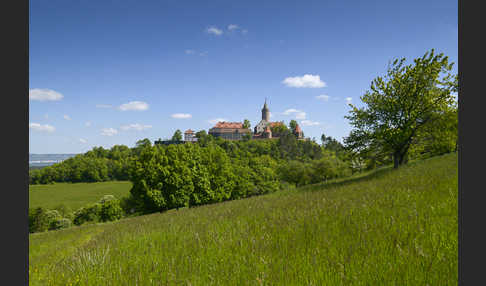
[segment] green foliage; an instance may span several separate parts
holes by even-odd
[[[49,230],[55,230],[68,227],[72,224],[69,218],[65,218],[59,211],[55,210],[50,210],[40,207],[35,208],[29,208],[29,233],[39,232],[43,232]]]
[[[91,204],[81,208],[76,211],[75,210],[73,222],[76,225],[80,225],[89,222],[96,222],[100,221],[100,218],[101,204],[97,203],[93,204]]]
[[[63,203],[62,203],[53,208],[53,210],[55,210],[59,213],[61,217],[66,218],[70,220],[71,220],[74,218],[73,214],[72,209]]]
[[[296,186],[301,186],[318,183],[332,179],[351,175],[351,171],[347,164],[335,156],[333,153],[325,152],[323,157],[319,159],[306,162],[292,160],[279,166],[278,169],[279,174],[282,181],[292,184]]]
[[[248,119],[244,119],[243,128],[248,129],[251,127],[250,121]]]
[[[292,119],[289,123],[289,127],[292,133],[295,133],[296,132],[296,128],[298,124],[297,121]]]
[[[112,198],[114,199],[102,199],[100,202],[101,206],[99,215],[100,219],[100,221],[104,222],[117,220],[123,217],[124,212],[121,206],[120,205],[120,201],[116,199]]]
[[[359,109],[351,104],[352,109],[347,117],[354,128],[345,140],[347,148],[365,157],[371,152],[393,155],[395,168],[402,164],[406,163],[407,154],[413,142],[432,120],[447,110],[455,103],[452,93],[458,91],[458,77],[450,73],[453,63],[449,64],[448,57],[441,54],[435,55],[433,49],[422,57],[414,60],[414,64],[405,65],[405,58],[395,60],[388,69],[386,76],[374,79],[371,84],[371,90],[366,92],[361,98],[365,106]]]
[[[457,285],[458,273],[458,183],[457,154],[449,154],[410,164],[402,168],[373,171],[362,175],[246,199],[126,219],[113,224],[102,224],[29,235],[29,284],[37,285],[260,285]]]
[[[182,141],[182,134],[181,130],[177,129],[173,135],[171,139],[173,141]]]
[[[70,219],[69,218],[65,218],[59,217],[61,218],[57,218],[50,223],[49,230],[55,230],[67,228],[71,227],[72,223]]]
[[[290,133],[290,131],[283,121],[281,121],[280,124],[277,124],[273,126],[270,128],[272,133],[272,137],[279,137],[284,135]]]
[[[47,210],[41,207],[38,207],[33,209],[29,208],[28,212],[29,220],[29,231],[30,233],[47,231],[50,223],[48,213],[47,215]]]

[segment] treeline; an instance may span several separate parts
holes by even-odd
[[[116,145],[109,149],[105,149],[102,147],[95,147],[84,154],[80,154],[56,164],[39,169],[35,169],[29,170],[29,184],[48,184],[56,182],[99,182],[113,180],[129,180],[128,171],[130,158],[137,154],[138,149],[129,147],[122,145]]]

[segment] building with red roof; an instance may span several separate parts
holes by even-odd
[[[239,122],[228,122],[222,121],[224,122],[218,122],[214,127],[210,129],[208,133],[214,137],[220,137],[224,139],[233,140],[242,140],[244,135],[251,135],[251,130],[247,128],[243,128],[243,123]]]

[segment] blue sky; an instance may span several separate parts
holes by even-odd
[[[263,101],[267,98],[273,121],[297,119],[307,137],[315,137],[318,142],[322,133],[340,140],[349,134],[350,126],[344,117],[349,111],[347,100],[360,107],[360,99],[374,78],[385,73],[388,62],[398,57],[413,60],[432,48],[450,57],[457,74],[457,1],[185,1],[88,1],[30,0],[29,54],[29,153],[81,153],[98,146],[109,148],[117,143],[132,147],[138,139],[170,138],[176,129],[209,130],[215,120],[239,121],[248,118],[253,128],[260,120]]]

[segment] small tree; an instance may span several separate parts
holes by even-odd
[[[421,130],[435,117],[455,102],[452,93],[458,91],[458,77],[450,73],[453,63],[448,63],[448,58],[441,53],[435,56],[433,49],[422,57],[414,60],[414,64],[405,65],[405,58],[395,60],[389,68],[385,77],[378,77],[371,82],[371,91],[366,92],[360,99],[367,106],[360,108],[349,104],[352,108],[349,116],[345,116],[354,128],[345,140],[347,148],[358,153],[365,153],[378,149],[383,153],[392,154],[395,168],[406,163],[407,154],[414,139]]]
[[[172,139],[170,140],[175,141],[182,141],[182,132],[178,129],[177,129],[172,137]]]
[[[110,200],[105,200],[101,203],[101,207],[99,217],[100,215],[100,220],[104,222],[109,221],[113,221],[122,218],[124,212],[121,206],[120,205],[120,201],[116,199],[108,199]]]
[[[296,120],[291,120],[289,123],[289,127],[292,133],[295,133],[296,132],[296,128],[298,124]]]
[[[248,129],[251,127],[250,121],[247,119],[245,119],[243,124],[243,128]]]

